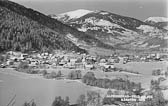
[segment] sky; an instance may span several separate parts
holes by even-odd
[[[157,16],[158,17],[167,17],[168,13],[167,9],[168,5],[168,0],[10,0],[16,2],[25,6],[29,8],[31,8],[47,15],[50,14],[59,14],[79,9],[83,9],[95,11],[96,10],[102,10],[117,14],[131,17],[136,18],[143,21],[149,17]]]

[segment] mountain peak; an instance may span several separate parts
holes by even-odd
[[[152,22],[156,23],[161,22],[168,22],[168,18],[166,17],[151,17],[147,18],[144,22]]]
[[[59,16],[62,17],[60,16],[65,16],[65,15],[69,16],[70,19],[79,18],[89,13],[94,12],[92,11],[83,9],[79,9],[77,10],[68,12],[60,14]]]

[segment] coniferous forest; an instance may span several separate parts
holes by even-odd
[[[40,24],[39,23],[25,17],[17,14],[11,11],[4,7],[0,7],[0,18],[1,16],[0,23],[0,51],[11,50],[24,52],[30,50],[43,50],[62,49],[66,50],[70,49],[75,50],[79,49],[74,44],[69,41],[65,39],[63,39],[62,35]]]

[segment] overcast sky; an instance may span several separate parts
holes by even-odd
[[[58,14],[62,13],[79,9],[96,10],[103,10],[118,14],[122,15],[127,16],[133,17],[142,20],[144,20],[149,17],[154,16],[166,17],[167,15],[168,0],[10,0],[16,2],[30,8],[32,8],[45,14]]]

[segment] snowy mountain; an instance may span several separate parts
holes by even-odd
[[[81,9],[79,9],[77,10],[68,12],[60,14],[57,16],[51,18],[53,18],[60,19],[65,22],[67,22],[67,21],[79,18],[89,13],[92,13],[93,11]]]
[[[32,50],[36,50],[38,51],[46,49],[47,50],[55,50],[57,49],[71,51],[79,52],[84,53],[82,52],[88,53],[87,49],[91,48],[96,47],[104,49],[108,49],[113,50],[113,47],[104,43],[101,41],[76,29],[50,17],[43,14],[35,10],[28,8],[25,7],[16,3],[6,0],[0,0],[0,13],[1,17],[0,22],[0,52],[8,50],[15,50],[20,51],[24,50],[27,51]]]
[[[168,30],[168,18],[164,17],[150,17],[143,22],[145,22],[151,25],[155,26],[159,28],[162,28]]]
[[[81,16],[80,14],[82,14],[77,12],[80,10],[75,11],[68,12],[63,14],[71,13],[76,14],[72,16],[70,14],[69,17],[71,16],[73,18],[67,18],[67,16],[61,14],[61,18],[59,14],[57,17],[53,17],[60,21],[85,33],[96,38],[109,45],[111,45],[118,49],[138,49],[142,50],[151,49],[158,49],[163,44],[158,44],[156,43],[161,43],[164,38],[168,35],[167,31],[161,28],[139,20],[134,18],[123,16],[105,11],[94,11],[84,10],[89,12],[84,12]],[[152,43],[152,39],[153,39],[157,42]],[[162,21],[158,19],[154,21]],[[79,17],[78,18],[78,13],[79,15]]]
[[[156,23],[161,22],[168,22],[168,18],[164,17],[151,17],[147,18],[144,22],[152,22]]]

